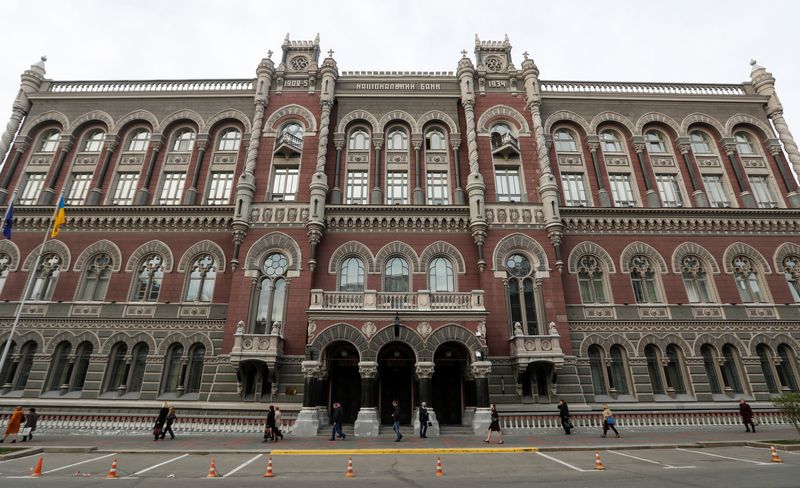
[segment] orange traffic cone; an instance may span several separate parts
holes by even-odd
[[[771,446],[771,462],[776,463],[781,463],[783,462],[779,455],[775,446]]]
[[[440,457],[437,457],[436,466],[436,477],[440,477],[444,476],[442,465]]]
[[[355,477],[355,475],[353,469],[352,457],[349,457],[348,463],[347,466],[346,477],[350,478]]]
[[[597,470],[604,470],[606,469],[600,457],[599,451],[595,451],[595,465],[594,469]]]
[[[43,458],[44,457],[40,456],[31,475],[33,477],[39,477],[42,475],[43,463]]]
[[[263,476],[264,477],[274,477],[273,470],[272,456],[270,455],[268,458],[268,462],[267,466],[266,471]]]
[[[219,473],[217,471],[215,458],[212,458],[210,465],[209,470],[207,477],[208,478],[214,478],[219,477]]]
[[[117,460],[113,459],[111,467],[107,474],[106,479],[117,479]]]

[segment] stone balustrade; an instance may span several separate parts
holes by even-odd
[[[532,360],[544,360],[551,361],[555,364],[562,364],[564,361],[564,355],[560,343],[560,337],[558,334],[546,335],[527,335],[518,333],[510,339],[511,355],[512,359],[521,365],[525,366]]]
[[[469,292],[431,292],[427,290],[406,293],[378,292],[374,290],[367,290],[363,292],[332,292],[314,288],[311,292],[311,302],[309,308],[313,310],[393,310],[442,311],[485,311],[483,290],[473,290]]]
[[[541,81],[541,90],[546,93],[585,93],[647,95],[683,95],[706,96],[744,96],[748,94],[743,85],[727,84],[696,84],[674,83],[650,83],[598,82],[564,81]]]
[[[47,88],[50,93],[116,93],[139,92],[205,92],[228,91],[252,91],[254,86],[254,80],[250,79],[231,80],[159,80],[137,81],[65,81],[51,82]]]
[[[234,344],[230,354],[232,366],[236,367],[239,362],[251,359],[257,359],[268,363],[273,364],[282,353],[283,345],[284,340],[279,333],[263,334],[246,334],[237,332],[234,336]]]

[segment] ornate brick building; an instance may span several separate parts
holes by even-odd
[[[322,59],[319,41],[292,41],[286,36],[279,61],[263,58],[253,79],[161,81],[57,81],[46,78],[43,61],[26,70],[0,150],[6,156],[0,179],[0,204],[7,205],[16,190],[13,237],[0,243],[0,341],[6,341],[18,307],[22,318],[0,377],[0,405],[23,402],[50,408],[134,411],[169,399],[185,409],[256,410],[273,401],[297,418],[294,432],[312,434],[327,421],[327,406],[338,400],[360,435],[373,435],[388,418],[390,400],[398,398],[408,421],[421,400],[434,407],[438,424],[483,426],[490,400],[508,411],[550,411],[561,397],[580,409],[599,402],[616,402],[619,409],[728,408],[741,397],[758,402],[798,386],[800,248],[797,181],[800,153],[784,120],[771,73],[753,62],[751,81],[735,85],[545,81],[528,53],[516,68],[509,41],[475,41],[474,60],[464,51],[454,72],[340,72],[332,53]],[[65,196],[68,220],[60,236],[40,244],[59,193]]]

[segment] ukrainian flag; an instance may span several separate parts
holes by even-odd
[[[53,226],[51,233],[51,238],[55,238],[59,235],[61,226],[66,222],[65,211],[65,202],[63,194],[60,198],[56,212],[54,217]]]

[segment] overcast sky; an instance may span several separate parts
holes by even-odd
[[[19,84],[19,75],[43,54],[47,54],[47,77],[56,80],[96,80],[254,77],[255,67],[269,48],[277,53],[287,31],[293,39],[312,39],[319,31],[323,53],[332,48],[340,70],[455,70],[462,48],[472,53],[476,32],[482,40],[501,40],[507,32],[513,47],[514,64],[519,68],[524,50],[530,52],[545,80],[655,81],[733,83],[749,80],[749,59],[754,58],[775,75],[786,118],[797,140],[800,133],[800,3],[788,0],[594,1],[446,1],[426,0],[378,1],[360,0],[300,1],[112,0],[1,0],[2,44],[0,51],[0,127],[5,127]]]

